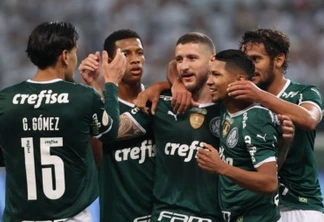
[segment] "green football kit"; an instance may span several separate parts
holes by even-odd
[[[0,139],[2,151],[6,167],[6,204],[2,222],[63,221],[78,214],[88,207],[98,196],[98,177],[89,140],[90,135],[107,142],[117,137],[119,124],[118,89],[113,83],[106,83],[105,103],[101,98],[99,94],[91,87],[55,79],[51,81],[39,82],[28,80],[16,85],[3,89],[0,93]]]
[[[153,190],[154,200],[154,204],[151,221],[190,221],[211,222],[222,221],[221,213],[219,209],[218,198],[218,175],[212,174],[202,169],[198,166],[196,158],[197,150],[203,146],[203,142],[208,143],[218,148],[219,136],[220,110],[218,104],[211,103],[190,108],[185,114],[178,114],[174,113],[171,105],[171,96],[170,92],[164,92],[160,97],[155,115],[149,116],[135,108],[128,114],[140,128],[144,129],[150,126],[152,127],[156,144],[156,158],[155,181]]]
[[[257,104],[253,104],[247,108],[238,112],[230,114],[227,110],[223,113],[221,119],[220,142],[219,153],[222,160],[228,164],[248,171],[255,171],[263,164],[276,161],[276,146],[281,139],[281,128],[280,123],[276,115],[269,110]],[[223,216],[225,222],[277,222],[280,218],[278,203],[278,194],[274,195],[266,195],[251,191],[237,184],[230,179],[224,176],[220,176],[219,197],[219,201]]]
[[[114,221],[123,222],[136,221],[140,222],[149,221],[151,215],[153,204],[153,187],[155,171],[155,145],[151,128],[146,128],[144,135],[137,138],[124,140],[103,144],[103,157],[100,168],[100,191],[99,195],[100,199],[100,221],[105,222]],[[134,108],[134,105],[119,98],[120,113],[129,112]]]
[[[314,153],[314,143],[316,134],[315,130],[311,131],[307,131],[296,127],[294,139],[289,151],[286,159],[279,173],[280,189],[279,188],[280,202],[281,206],[292,209],[307,210],[312,210],[324,212],[323,205],[323,200],[318,175],[318,167],[317,169]],[[319,110],[323,109],[322,98],[318,90],[315,86],[296,83],[288,80],[282,91],[276,96],[284,100],[292,103],[298,105],[310,103],[318,107]]]

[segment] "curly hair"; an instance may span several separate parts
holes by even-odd
[[[249,31],[245,32],[240,43],[240,49],[246,52],[246,48],[248,43],[259,44],[259,43],[263,43],[266,51],[272,60],[277,56],[281,54],[285,54],[285,60],[282,67],[285,74],[288,67],[289,60],[288,58],[290,43],[288,36],[282,32],[277,30],[267,29],[258,29],[255,31]]]

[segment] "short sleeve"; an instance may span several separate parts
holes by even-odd
[[[316,106],[317,106],[320,111],[323,109],[322,98],[320,93],[317,87],[310,85],[309,85],[302,90],[299,95],[299,105],[303,103],[312,103]]]
[[[259,109],[255,111],[254,110],[255,114],[248,119],[245,127],[243,127],[243,135],[246,147],[251,157],[252,162],[255,168],[257,168],[263,164],[269,162],[276,161],[276,147],[280,138],[281,140],[281,130],[280,123],[276,114],[266,109]]]
[[[147,130],[151,128],[151,124],[153,119],[152,115],[148,115],[143,112],[137,107],[135,107],[129,112],[124,113],[131,119],[132,119],[133,122],[144,134],[148,131]]]

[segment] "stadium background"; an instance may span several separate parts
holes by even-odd
[[[96,0],[92,1],[84,0],[28,0],[24,1],[14,0],[0,0],[0,47],[1,51],[0,62],[0,89],[19,82],[34,75],[35,69],[28,59],[25,52],[28,36],[33,28],[38,24],[44,21],[62,20],[72,22],[78,29],[80,34],[78,56],[80,62],[89,53],[97,50],[101,50],[105,37],[113,31],[122,28],[132,28],[142,36],[145,48],[146,62],[143,82],[148,85],[156,81],[165,80],[166,65],[173,55],[173,47],[178,37],[188,31],[201,31],[212,37],[218,51],[230,48],[237,48],[241,36],[246,30],[259,28],[272,28],[281,30],[287,33],[291,39],[290,58],[290,63],[287,75],[290,79],[304,83],[316,84],[324,96],[324,31],[324,0],[188,0]],[[324,121],[322,121],[318,128],[315,150],[322,188],[324,187]],[[0,208],[3,207],[4,195],[4,172],[0,171]],[[91,208],[97,222],[97,204]],[[75,79],[79,80],[78,72]]]

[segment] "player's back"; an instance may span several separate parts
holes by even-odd
[[[93,118],[92,102],[97,95],[91,88],[77,84],[65,82],[60,80],[55,80],[48,82],[38,83],[30,81],[26,81],[3,90],[0,93],[0,139],[7,171],[6,186],[6,206],[3,221],[44,220],[62,219],[74,216],[90,205],[97,196],[97,175],[89,143],[89,133]]]

